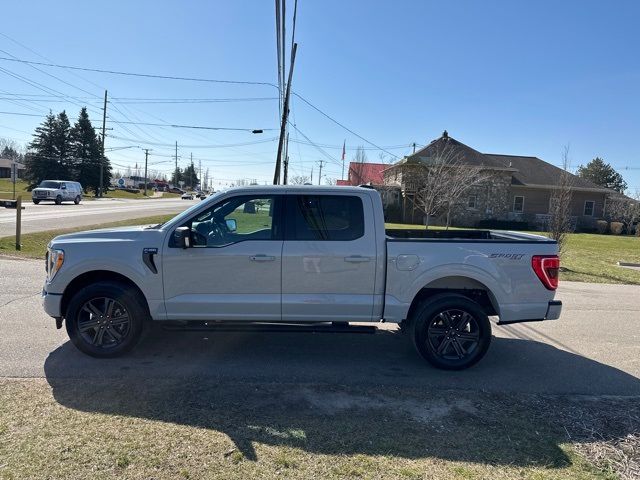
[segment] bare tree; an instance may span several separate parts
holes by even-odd
[[[335,178],[329,177],[325,177],[325,184],[327,185],[334,186],[337,184],[337,180]]]
[[[298,176],[293,176],[288,178],[288,183],[292,185],[303,185],[309,183],[310,183],[310,179],[308,176],[302,175],[296,175]]]
[[[368,158],[366,152],[362,146],[358,146],[349,167],[348,178],[350,180],[350,184],[354,185],[358,185],[364,183],[362,173],[362,167],[361,165],[368,162]]]
[[[607,198],[604,216],[610,221],[618,221],[624,223],[627,228],[640,219],[640,191],[637,191],[634,196],[614,195],[608,198]]]
[[[451,221],[451,215],[454,209],[459,203],[462,196],[474,186],[480,184],[491,176],[482,167],[465,164],[461,155],[448,145],[435,151],[430,157],[424,158],[422,162],[416,165],[414,169],[410,174],[416,190],[415,199],[416,206],[425,214],[425,225],[428,229],[431,216],[446,213],[448,227]]]
[[[562,254],[566,246],[567,235],[573,230],[571,218],[571,203],[572,197],[573,177],[569,171],[570,166],[569,155],[569,145],[564,147],[562,155],[562,170],[552,191],[550,201],[550,207],[549,236],[557,242],[559,254]]]

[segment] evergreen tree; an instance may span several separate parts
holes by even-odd
[[[622,194],[627,187],[627,183],[623,178],[610,164],[606,163],[603,159],[597,157],[584,166],[579,166],[577,173],[580,177],[588,180],[600,186],[612,189]]]
[[[81,110],[77,121],[70,132],[70,153],[73,158],[75,174],[75,179],[81,183],[86,194],[89,188],[96,192],[98,191],[99,184],[101,153],[101,146],[95,131],[91,123],[85,106]],[[105,160],[105,170],[105,185],[109,185],[110,175],[110,168]]]
[[[56,127],[56,117],[50,112],[45,118],[41,125],[36,128],[33,141],[29,145],[27,153],[25,157],[25,178],[30,182],[30,189],[36,186],[43,180],[49,178],[57,178],[58,168],[57,150],[55,145],[54,136],[54,131]]]
[[[22,155],[16,150],[12,147],[8,146],[5,146],[0,154],[1,159],[2,158],[6,158],[10,159],[14,161],[19,161],[22,159]]]
[[[182,173],[182,180],[184,180],[186,185],[191,189],[195,189],[195,186],[199,184],[199,181],[196,170],[194,166],[193,161],[191,161],[190,165],[186,167]]]

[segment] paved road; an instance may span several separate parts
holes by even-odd
[[[163,214],[178,213],[200,200],[160,199],[138,200],[116,199],[104,199],[106,200],[85,201],[78,205],[71,203],[56,205],[51,203],[35,205],[29,201],[24,203],[25,208],[22,213],[22,232],[26,233],[72,227],[94,225],[122,220]],[[15,210],[1,208],[0,213],[0,237],[15,235]]]
[[[494,327],[495,337],[487,357],[474,368],[461,372],[445,372],[434,369],[418,358],[409,344],[392,326],[375,335],[339,334],[246,334],[176,333],[154,328],[131,355],[111,360],[97,360],[80,354],[67,340],[64,330],[56,330],[53,321],[41,311],[39,294],[44,273],[43,261],[0,259],[0,377],[46,377],[51,384],[58,379],[109,378],[136,382],[156,378],[203,378],[214,382],[315,383],[334,385],[356,384],[383,389],[408,386],[429,389],[481,389],[486,391],[626,395],[640,395],[640,287],[564,282],[558,292],[566,308],[560,321]]]

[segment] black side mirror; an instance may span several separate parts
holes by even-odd
[[[181,248],[186,249],[191,247],[191,230],[188,226],[177,227],[174,233],[174,237],[175,245]]]

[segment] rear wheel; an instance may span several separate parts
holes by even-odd
[[[123,284],[115,282],[98,282],[79,291],[71,300],[67,309],[66,322],[66,329],[73,344],[81,351],[91,356],[105,358],[118,356],[132,349],[138,342],[142,333],[143,325],[148,316],[147,310],[138,292],[134,289]]]
[[[55,203],[56,205],[60,205],[62,202],[62,198],[59,194],[55,199]]]
[[[81,197],[80,196],[76,196],[74,200],[74,202],[77,206],[80,203],[81,199]]]
[[[37,205],[40,203],[40,200],[36,199],[32,199],[33,203]]]
[[[489,347],[491,339],[491,327],[488,317],[480,305],[464,296],[452,294],[443,294],[432,297],[418,308],[413,318],[413,331],[414,345],[422,357],[438,368],[450,370],[459,370],[467,368],[478,362],[486,353]]]

